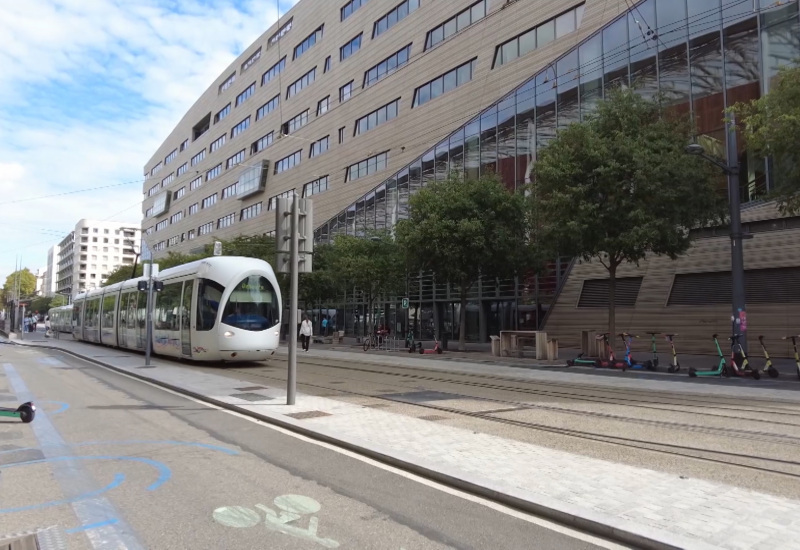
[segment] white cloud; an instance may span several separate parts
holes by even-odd
[[[144,164],[192,104],[224,69],[276,19],[276,3],[271,0],[141,0],[134,2],[107,0],[31,0],[0,3],[0,96],[0,230],[0,282],[14,269],[16,258],[22,254],[23,264],[33,270],[46,265],[46,250],[69,232],[80,218],[111,219],[138,224],[141,218],[142,174]],[[281,1],[282,13],[297,0]],[[49,198],[27,201],[22,199],[45,196]],[[95,188],[89,192],[69,192]]]

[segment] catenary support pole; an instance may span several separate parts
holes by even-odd
[[[741,334],[740,343],[747,354],[747,338],[744,261],[743,256],[743,239],[740,212],[740,189],[736,126],[733,114],[729,114],[729,118],[726,122],[727,130],[727,160],[728,170],[726,170],[728,177],[731,231],[732,309],[732,330],[734,334]]]
[[[294,405],[296,398],[296,360],[298,333],[298,272],[299,266],[298,255],[299,240],[298,236],[299,224],[299,196],[295,193],[292,200],[290,235],[291,233],[290,252],[290,276],[291,282],[290,287],[289,337],[287,389],[287,405]]]
[[[152,320],[153,298],[153,262],[151,259],[149,266],[146,307],[146,343],[145,366],[150,366],[152,347]]]

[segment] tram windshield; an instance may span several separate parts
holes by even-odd
[[[279,315],[280,307],[277,301],[277,296],[271,283],[264,276],[252,275],[239,283],[232,292],[225,306],[222,317],[223,324],[250,331],[260,331],[265,330],[279,323]]]

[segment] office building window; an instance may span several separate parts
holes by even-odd
[[[328,188],[328,177],[327,175],[308,183],[304,185],[302,193],[302,197],[306,197],[326,191]]]
[[[310,147],[309,158],[312,158],[320,155],[329,150],[329,136],[326,136],[312,143]]]
[[[251,219],[257,217],[261,213],[262,209],[262,201],[242,209],[240,215],[240,221]]]
[[[203,180],[202,176],[199,176],[193,180],[189,183],[189,190],[192,191],[202,186],[203,182]]]
[[[200,235],[204,235],[212,233],[214,225],[212,221],[202,225],[198,228],[198,234]]]
[[[187,233],[187,239],[189,240],[193,240],[196,236],[195,230],[194,229],[190,229]]]
[[[364,33],[360,33],[360,34],[352,39],[347,43],[340,47],[340,62],[343,61],[359,50],[361,46],[362,34]]]
[[[261,56],[262,48],[260,47],[244,61],[241,67],[241,72],[245,72],[247,70],[259,60]]]
[[[470,81],[473,75],[476,62],[475,58],[468,62],[454,69],[419,87],[415,91],[413,107],[422,105],[433,99]]]
[[[354,135],[359,135],[397,117],[398,116],[399,104],[400,98],[358,119],[355,124]]]
[[[420,4],[420,0],[404,0],[380,19],[375,22],[373,28],[373,39],[377,37],[388,30],[418,8]]]
[[[262,75],[262,79],[261,84],[263,86],[284,70],[286,65],[286,58],[284,55],[276,64],[271,67]]]
[[[339,102],[342,103],[350,99],[352,95],[353,87],[353,80],[343,86],[339,90]]]
[[[315,81],[316,73],[316,66],[302,76],[297,80],[288,86],[286,95],[287,99],[291,98],[298,93],[303,89],[311,84]]]
[[[181,198],[185,195],[186,191],[186,187],[184,186],[174,192],[173,199],[173,200],[177,200]]]
[[[235,72],[229,76],[224,82],[220,84],[218,93],[220,94],[232,86],[232,85],[235,81],[236,77],[236,73]]]
[[[492,68],[496,68],[510,62],[535,50],[542,47],[556,39],[575,31],[580,26],[584,4],[580,4],[574,8],[556,17],[546,21],[512,39],[497,46],[496,49]]]
[[[219,229],[231,226],[234,224],[236,216],[234,212],[218,219],[217,222],[217,229]]]
[[[305,125],[308,121],[309,110],[307,109],[294,117],[283,124],[281,130],[284,135],[287,135],[292,133],[300,128]]]
[[[179,243],[180,239],[180,235],[177,235],[172,237],[167,241],[167,245],[168,247],[177,245]]]
[[[245,154],[246,150],[242,149],[234,155],[230,157],[226,161],[226,169],[229,169],[243,162],[245,158]]]
[[[183,213],[184,212],[180,211],[170,217],[170,223],[173,224],[179,222],[183,217]]]
[[[155,227],[155,231],[157,232],[162,230],[166,228],[169,224],[169,220],[164,219],[160,222],[157,223]]]
[[[348,167],[345,181],[351,181],[359,179],[386,169],[388,165],[388,152],[384,152],[351,165]]]
[[[289,198],[294,196],[294,189],[289,190],[274,196],[269,199],[268,204],[268,210],[273,210],[277,209],[277,203],[279,198]]]
[[[165,165],[168,164],[176,158],[178,154],[178,150],[176,149],[175,149],[165,158],[164,163]]]
[[[227,133],[221,136],[212,142],[211,143],[209,147],[210,152],[214,152],[224,145],[226,141]]]
[[[150,170],[150,175],[152,176],[159,172],[162,168],[164,163],[160,162]]]
[[[245,101],[254,93],[255,89],[255,82],[254,82],[249,86],[236,97],[235,104],[237,107]]]
[[[321,25],[300,43],[294,49],[293,59],[296,60],[312,47],[320,40],[322,39],[324,25]]]
[[[327,56],[325,60],[324,65],[323,73],[327,73],[331,68],[331,56]]]
[[[225,107],[218,112],[214,117],[214,122],[215,124],[226,118],[231,111],[231,105],[229,102]]]
[[[181,143],[179,150],[180,148],[180,152],[183,152],[188,146],[189,140],[187,139]]]
[[[197,213],[199,208],[199,204],[197,203],[193,203],[188,209],[188,215],[192,215]]]
[[[360,8],[360,7],[368,2],[368,0],[351,0],[341,8],[340,12],[341,18],[340,20],[343,21],[351,15]]]
[[[208,208],[213,205],[216,204],[217,200],[217,193],[215,193],[205,198],[201,201],[201,208],[204,209]]]
[[[190,163],[192,167],[202,161],[205,157],[206,153],[205,148],[191,158]]]
[[[426,38],[425,51],[437,45],[456,33],[475,23],[486,16],[488,0],[480,0],[428,32]]]
[[[270,46],[276,44],[284,35],[290,31],[292,27],[293,19],[290,19],[282,26],[270,37],[269,42]]]
[[[346,127],[340,127],[338,131],[338,143],[341,144],[344,142],[345,136]]]
[[[302,150],[299,150],[277,161],[274,166],[274,174],[284,172],[300,164],[302,154]]]
[[[162,187],[166,186],[173,182],[175,178],[175,173],[173,172],[163,179],[162,180],[162,184],[161,182]]]
[[[329,104],[330,96],[326,96],[326,97],[319,101],[317,105],[316,116],[320,116],[326,113],[329,109]]]
[[[279,104],[280,98],[280,93],[263,105],[257,109],[256,116],[256,120],[259,120],[277,108]]]
[[[405,65],[409,60],[412,44],[409,44],[366,71],[364,75],[364,81],[362,85],[363,89],[375,83],[391,74],[396,70]]]
[[[251,117],[249,116],[243,120],[233,127],[231,131],[231,138],[235,137],[241,133],[249,127]]]
[[[273,142],[274,132],[269,132],[268,134],[262,137],[256,141],[251,145],[251,155],[259,152],[270,146]]]
[[[213,180],[214,179],[220,175],[222,170],[222,164],[220,163],[211,169],[207,171],[205,179],[207,181]]]
[[[176,171],[176,175],[179,176],[183,175],[188,169],[188,163],[184,162],[181,166],[180,165]]]
[[[148,191],[148,197],[155,195],[161,188],[161,184],[160,183],[151,187]]]

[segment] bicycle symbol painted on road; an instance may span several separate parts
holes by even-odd
[[[283,495],[275,498],[273,502],[278,512],[262,504],[255,504],[256,508],[265,514],[263,521],[267,529],[317,543],[326,548],[338,548],[340,543],[332,539],[317,537],[318,519],[315,515],[309,519],[308,528],[292,525],[304,516],[314,514],[321,509],[320,503],[313,499],[302,495]],[[262,516],[255,510],[241,506],[227,506],[214,509],[213,516],[215,521],[227,527],[240,528],[254,527],[262,522]]]

